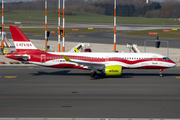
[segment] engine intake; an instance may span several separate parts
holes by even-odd
[[[106,76],[120,76],[122,72],[122,66],[118,65],[107,65],[109,66],[105,66],[105,72]]]

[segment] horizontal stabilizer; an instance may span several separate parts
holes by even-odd
[[[22,58],[24,58],[22,59],[27,58],[27,59],[31,56],[27,55],[22,55],[24,56],[20,55],[5,55],[9,57],[11,57]]]

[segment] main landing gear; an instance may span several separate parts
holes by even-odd
[[[160,77],[164,76],[162,75],[162,71],[164,71],[164,69],[159,69],[159,73]]]
[[[93,78],[97,75],[97,71],[95,70],[91,70],[90,76]]]

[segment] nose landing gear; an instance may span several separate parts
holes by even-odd
[[[162,75],[162,71],[164,71],[164,69],[159,69],[159,73],[160,77],[164,76]]]

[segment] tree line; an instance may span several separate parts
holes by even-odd
[[[134,16],[137,17],[142,16],[140,17],[157,18],[180,18],[180,11],[179,13],[180,7],[180,3],[176,0],[163,0],[165,1],[160,3],[158,2],[151,2],[147,4],[145,0],[122,0],[120,1],[118,0],[116,8],[117,8],[117,16],[121,16],[130,17]],[[114,0],[66,0],[66,14],[69,15],[76,15],[72,12],[75,11],[87,12],[105,15],[109,15],[113,16],[114,14]],[[45,0],[35,0],[37,1],[27,2],[22,2],[24,1],[18,2],[11,2],[5,3],[5,9],[8,10],[45,10],[44,3]],[[52,10],[57,13],[58,11],[58,0],[48,0],[48,10]],[[1,3],[0,6],[1,8]]]

